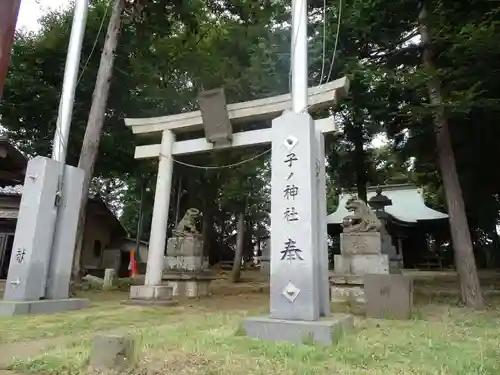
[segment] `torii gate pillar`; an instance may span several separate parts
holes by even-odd
[[[271,198],[271,266],[270,289],[270,316],[247,318],[243,324],[248,336],[266,340],[289,341],[302,344],[305,340],[330,344],[336,341],[340,333],[353,325],[353,317],[345,315],[330,316],[330,308],[328,274],[328,256],[326,244],[326,226],[325,163],[322,134],[316,132],[313,121],[308,113],[307,80],[307,0],[292,0],[292,112],[288,112],[273,121],[271,135],[272,149]]]

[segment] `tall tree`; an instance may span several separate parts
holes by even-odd
[[[125,0],[115,0],[112,10],[100,62],[88,120],[86,128],[79,160],[78,167],[84,171],[84,175],[77,233],[74,253],[73,270],[73,279],[78,280],[81,274],[81,252],[83,245],[83,232],[85,225],[86,213],[86,209],[90,184],[93,173],[95,163],[98,153],[102,130],[106,111],[110,85],[113,69],[114,58],[121,26],[121,17],[125,7]]]
[[[446,200],[449,213],[451,234],[455,253],[455,262],[460,282],[462,299],[467,306],[475,308],[483,308],[484,304],[475,261],[472,243],[469,230],[462,193],[455,162],[455,158],[451,141],[448,122],[444,109],[440,83],[435,64],[428,22],[428,13],[426,5],[422,0],[419,16],[419,28],[423,49],[423,64],[428,76],[428,86],[430,102],[435,111],[436,142],[439,166],[446,194]]]

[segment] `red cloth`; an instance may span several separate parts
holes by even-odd
[[[135,277],[137,274],[137,265],[135,259],[135,255],[133,251],[131,251],[130,254],[130,268],[129,266],[130,272],[130,277]]]

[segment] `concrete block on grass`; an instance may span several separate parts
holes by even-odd
[[[366,306],[366,317],[393,319],[410,319],[413,306],[413,283],[411,278],[407,276],[395,274],[368,274],[364,276],[364,287]]]
[[[136,351],[135,340],[128,336],[105,334],[100,334],[93,337],[89,366],[93,369],[104,371],[108,370],[121,371],[131,366],[135,362],[137,354]]]

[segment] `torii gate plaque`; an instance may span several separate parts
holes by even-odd
[[[225,94],[223,87],[207,91],[204,91],[199,94],[198,100],[202,117],[205,134],[207,141],[213,143],[215,148],[226,147],[230,146],[232,141],[232,128],[227,110]]]

